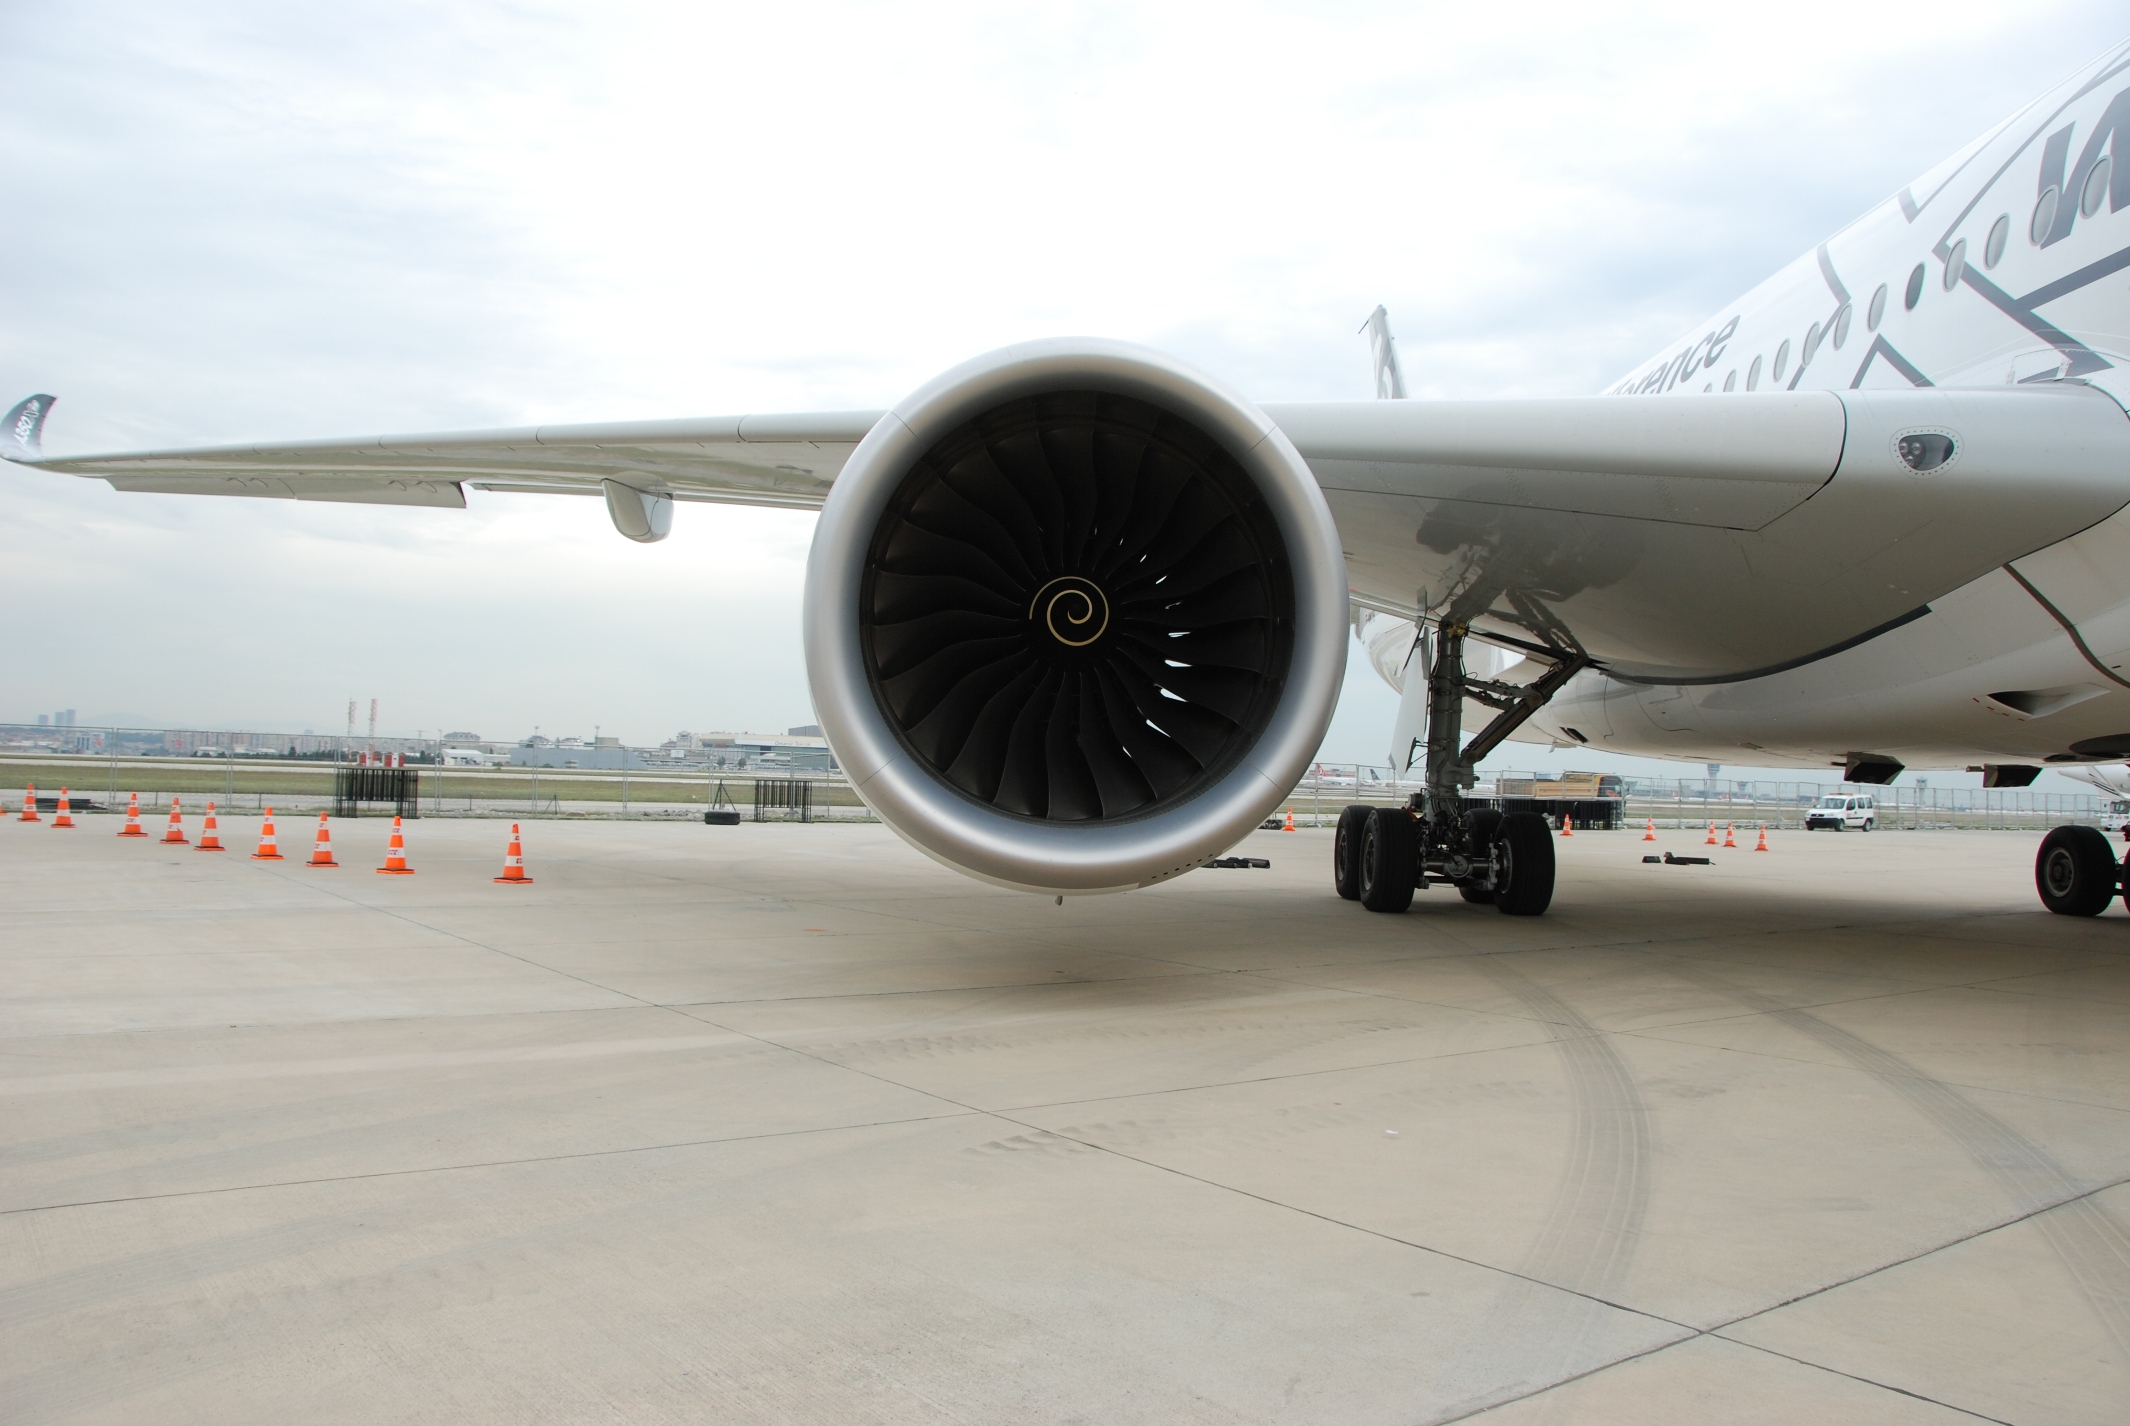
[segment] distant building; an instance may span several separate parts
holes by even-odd
[[[805,725],[788,729],[788,736],[818,738],[822,737],[822,728],[818,725]]]
[[[510,766],[562,769],[641,770],[656,765],[658,760],[646,753],[621,747],[587,746],[579,739],[568,739],[556,744],[545,746],[520,745],[510,750],[509,761]]]
[[[782,735],[720,732],[692,737],[693,748],[684,747],[678,738],[661,748],[670,758],[722,770],[765,772],[808,770],[827,771],[837,766],[824,738],[817,733],[794,732]]]

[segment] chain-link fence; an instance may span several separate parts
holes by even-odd
[[[1605,776],[1602,791],[1620,803],[1619,826],[1640,830],[1653,819],[1660,828],[1704,827],[1709,821],[1801,830],[1807,810],[1827,794],[1867,795],[1875,799],[1875,824],[1890,830],[2040,830],[2067,823],[2114,827],[2130,820],[2130,803],[2097,795],[1928,785],[1928,779],[1890,785],[1702,778],[1663,779]],[[1349,804],[1396,805],[1422,787],[1417,771],[1395,776],[1384,766],[1319,763],[1299,783],[1289,801],[1299,826],[1332,825],[1340,809]],[[1505,771],[1484,777],[1472,795],[1485,800],[1504,794],[1526,798],[1561,779],[1558,773]]]
[[[438,739],[13,724],[0,723],[0,793],[18,806],[28,784],[49,799],[64,785],[83,814],[122,811],[136,793],[145,812],[166,810],[173,796],[192,812],[212,801],[231,814],[324,812],[342,816],[382,815],[612,818],[700,820],[704,812],[742,804],[757,808],[753,820],[841,821],[872,820],[840,771],[788,766],[743,749],[706,748],[677,759],[664,749],[542,747],[538,756],[611,760],[615,767],[500,764],[499,744],[484,744],[483,762],[466,766]]]
[[[123,812],[130,794],[138,794],[145,814],[177,797],[191,811],[211,800],[233,815],[273,808],[288,813],[334,811],[336,780],[350,765],[337,749],[262,757],[263,749],[295,747],[284,735],[209,735],[160,730],[31,727],[0,724],[0,794],[12,810],[32,782],[43,799],[67,786],[76,812]],[[698,820],[710,809],[745,808],[749,821],[866,822],[872,817],[839,770],[667,767],[607,769],[440,765],[432,761],[418,766],[421,816],[560,817]],[[1807,809],[1829,792],[1873,796],[1877,826],[1892,829],[2041,829],[2064,823],[2116,826],[2130,820],[2130,803],[2092,794],[1930,786],[1927,774],[1884,786],[1805,781],[1616,777],[1598,779],[1601,795],[1617,801],[1619,826],[1701,827],[1710,822],[1801,829]],[[1395,773],[1382,765],[1318,763],[1300,780],[1274,816],[1292,810],[1297,826],[1329,826],[1347,804],[1399,805],[1421,786],[1418,772]],[[1531,797],[1561,784],[1561,774],[1505,771],[1486,777],[1473,795]],[[186,757],[169,755],[168,745],[208,737],[258,740],[253,748],[203,744]],[[342,803],[360,816],[384,809]],[[1573,797],[1588,797],[1590,784],[1576,781]]]

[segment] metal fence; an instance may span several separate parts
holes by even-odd
[[[2036,830],[2067,823],[2114,826],[2130,820],[2130,803],[2092,794],[1929,786],[1927,778],[1909,784],[1875,785],[1830,782],[1621,777],[1621,825],[1640,829],[1652,820],[1665,829],[1705,826],[1709,821],[1802,829],[1806,811],[1825,794],[1868,794],[1876,800],[1876,824],[1891,830]],[[1331,825],[1341,807],[1354,803],[1395,806],[1423,786],[1416,772],[1395,777],[1386,766],[1317,764],[1296,787],[1289,801],[1299,825]],[[1491,798],[1500,785],[1557,778],[1559,773],[1506,771],[1484,778],[1473,795]]]
[[[371,765],[342,766],[335,770],[333,815],[337,817],[359,816],[364,805],[391,804],[395,816],[418,818],[420,814],[419,774],[414,769]]]
[[[752,804],[755,821],[871,821],[871,815],[841,772],[780,770],[770,777],[720,769],[632,771],[430,767],[413,776],[398,799],[364,794],[359,801],[394,801],[403,815],[448,816],[570,817],[698,820],[710,808]],[[1628,826],[1699,827],[1710,821],[1800,829],[1806,810],[1826,792],[1868,793],[1877,800],[1877,824],[1890,829],[2040,829],[2064,823],[2115,826],[2130,820],[2130,804],[2100,795],[1930,786],[1927,777],[1883,787],[1830,782],[1621,778],[1620,822]],[[35,783],[41,802],[65,787],[99,811],[123,811],[129,793],[139,793],[143,808],[166,807],[174,795],[192,810],[212,800],[229,813],[260,812],[270,805],[287,812],[348,811],[335,786],[339,775],[398,771],[288,758],[124,756],[108,751],[0,751],[0,798],[18,807],[26,784]],[[1417,775],[1364,764],[1316,764],[1274,814],[1292,810],[1298,826],[1329,826],[1348,803],[1399,805],[1421,786]],[[1475,794],[1489,797],[1500,784],[1554,775],[1504,772],[1483,782]]]
[[[815,784],[808,779],[793,779],[755,780],[753,786],[753,820],[758,823],[774,820],[795,820],[806,824],[813,821],[813,793]]]

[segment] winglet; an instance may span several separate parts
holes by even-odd
[[[31,462],[41,459],[41,434],[43,425],[56,398],[48,394],[37,394],[24,399],[8,411],[0,431],[0,456],[12,461]]]
[[[1407,394],[1388,321],[1387,309],[1380,304],[1370,315],[1365,325],[1370,337],[1378,399],[1407,399]]]

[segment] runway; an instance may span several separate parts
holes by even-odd
[[[2117,1423],[2130,1396],[2130,915],[2050,917],[2033,895],[2030,833],[1785,834],[1702,867],[1642,866],[1644,851],[1703,852],[1698,834],[1589,833],[1565,841],[1553,912],[1519,921],[1431,889],[1403,916],[1373,916],[1331,893],[1328,832],[1260,833],[1239,849],[1272,869],[1200,871],[1154,891],[1054,904],[969,883],[872,826],[526,823],[527,888],[498,886],[507,823],[410,822],[411,878],[379,877],[387,822],[335,823],[339,870],[303,868],[308,826],[282,822],[283,863],[249,861],[257,819],[226,819],[224,856],[116,838],[117,817],[87,817],[76,831],[0,823],[0,1421],[1304,1422]]]

